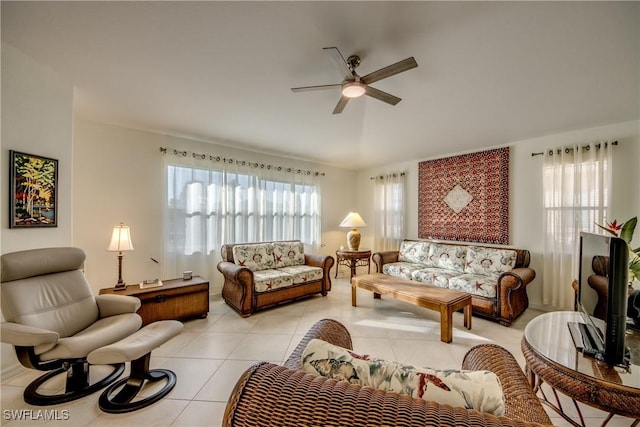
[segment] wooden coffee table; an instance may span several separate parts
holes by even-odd
[[[432,310],[440,312],[441,332],[441,341],[448,343],[452,342],[452,313],[464,308],[464,325],[467,329],[471,329],[472,315],[471,294],[459,291],[443,288],[437,286],[394,277],[384,274],[377,273],[352,277],[352,306],[356,307],[356,288],[364,289],[374,293],[374,297],[378,298],[382,295],[387,295],[399,300]]]

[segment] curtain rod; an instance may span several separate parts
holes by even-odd
[[[406,175],[405,172],[401,172],[399,173],[395,172],[393,173],[388,173],[390,174],[376,176],[370,177],[370,180],[380,179],[384,179],[386,177],[392,177],[394,178],[400,176],[404,176]]]
[[[290,167],[276,166],[269,164],[248,161],[222,157],[217,155],[204,154],[192,152],[185,150],[181,150],[165,147],[160,147],[159,150],[164,154],[172,154],[179,157],[185,157],[190,154],[195,159],[199,159],[234,164],[256,168],[279,171],[283,171],[289,173],[293,173],[306,175],[325,176],[325,172],[312,171],[299,169],[295,169]]]
[[[544,155],[544,152],[534,152],[530,154],[533,157],[541,155]],[[575,148],[571,147],[565,147],[564,149],[567,153]],[[583,149],[589,150],[591,146],[588,145],[580,147]],[[612,146],[616,146],[618,145],[618,141],[617,140],[612,142],[611,143]],[[598,150],[601,146],[602,145],[599,143],[595,145],[595,146]],[[606,141],[605,144],[605,148],[608,143]],[[556,150],[561,151],[561,147]],[[554,150],[550,150],[551,154]]]

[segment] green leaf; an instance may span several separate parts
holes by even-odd
[[[633,253],[629,253],[629,279],[630,281],[635,279],[640,281],[640,255]]]
[[[637,217],[634,217],[624,223],[621,229],[620,236],[625,242],[630,243],[632,240],[635,229],[637,222]]]

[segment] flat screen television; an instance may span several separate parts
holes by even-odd
[[[584,343],[591,341],[596,350],[594,356],[612,365],[624,365],[626,360],[625,355],[625,337],[627,306],[628,272],[628,250],[626,242],[620,238],[592,233],[582,232],[580,236],[578,290],[576,303],[577,309],[581,313],[585,327],[581,325],[579,329]],[[606,311],[603,306],[598,311],[598,316],[604,323],[595,320],[598,295],[594,289],[589,285],[589,277],[596,274],[593,267],[595,262],[603,262],[607,276],[606,286],[607,298]],[[575,328],[571,332],[575,342]]]

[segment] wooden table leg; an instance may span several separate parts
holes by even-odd
[[[351,298],[352,306],[355,307],[357,306],[356,299],[356,286],[352,285],[351,288],[351,294],[352,292]]]
[[[464,307],[464,326],[469,330],[473,329],[472,328],[472,306],[471,301],[469,304]]]
[[[441,317],[440,321],[441,325],[441,341],[447,343],[452,343],[452,310],[446,306],[442,306],[441,309]]]

